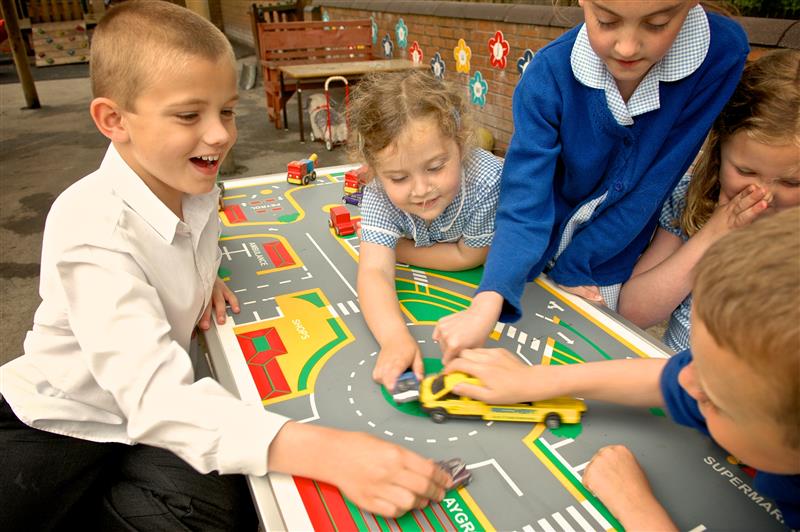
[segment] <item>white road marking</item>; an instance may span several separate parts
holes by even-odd
[[[257,311],[253,311],[254,319],[254,321],[261,321],[261,319]]]
[[[405,435],[404,440],[413,442],[414,441],[415,441],[413,437],[410,437],[406,436]]]
[[[497,322],[494,328],[494,332],[501,334],[504,328],[505,328],[505,324],[500,322]]]
[[[388,435],[389,436],[393,436],[394,434],[393,432],[386,430],[384,430],[384,434]]]
[[[574,528],[569,524],[559,512],[557,512],[552,514],[553,519],[556,521],[561,528],[562,531],[567,532],[575,532]]]
[[[315,401],[315,394],[311,393],[309,396],[309,400],[312,412],[312,416],[308,418],[299,421],[300,423],[304,423],[314,421],[319,419],[319,416]]]
[[[515,337],[517,331],[516,327],[509,325],[506,333],[508,337],[513,338]]]
[[[551,449],[556,449],[560,447],[571,443],[575,441],[574,440],[569,438],[562,440],[551,445]]]
[[[474,430],[470,432],[469,431],[468,436],[472,436],[478,433],[476,432],[478,431]]]
[[[702,532],[706,530],[707,528],[703,525],[701,524],[690,530],[688,531],[691,532]]]
[[[567,511],[577,522],[584,532],[596,532],[595,530],[577,510],[571,505],[567,507]]]
[[[532,366],[532,364],[521,352],[521,346],[519,345],[518,344],[516,352],[517,354],[527,365]]]
[[[357,409],[355,412],[356,412],[356,413],[359,417],[363,416],[362,412],[361,411]]]
[[[351,405],[354,404],[354,399],[351,397],[349,397],[348,400]]]
[[[546,321],[553,323],[553,320],[550,318],[548,318],[538,313],[535,314],[535,315],[540,318]]]
[[[370,421],[368,421],[368,425],[373,428],[377,427],[376,426],[374,422]]]
[[[540,339],[538,338],[534,338],[531,342],[530,346],[533,351],[538,351],[540,346]]]
[[[537,522],[542,529],[546,532],[556,532],[556,530],[544,519],[539,519]]]
[[[335,318],[338,318],[339,316],[339,315],[336,311],[332,305],[327,305],[327,307],[326,307],[331,315]]]
[[[264,288],[269,287],[269,284],[265,284],[261,285],[257,285],[257,288]]]
[[[374,352],[369,355],[370,357],[374,357],[377,353],[377,352],[378,351]]]
[[[449,436],[448,441],[457,441],[458,439],[458,437],[456,436],[452,437],[450,437]]]
[[[278,283],[282,285],[285,284],[292,282],[291,280],[283,280]]]
[[[243,289],[234,290],[234,293],[239,293],[247,291],[247,288],[243,288]]]
[[[426,439],[426,442],[429,443],[435,443],[438,441],[435,439]]]
[[[256,303],[256,301],[254,300],[252,301],[245,302],[242,304],[247,305],[248,305]]]
[[[347,308],[344,304],[340,303],[337,303],[337,306],[341,312],[340,313],[345,316],[349,315],[349,312]]]
[[[559,336],[565,341],[569,344],[574,344],[574,340],[572,340],[559,331],[557,334]]]
[[[522,331],[519,335],[517,339],[517,341],[521,344],[525,344],[527,341],[528,336],[526,332]]]
[[[485,461],[472,464],[469,464],[465,467],[469,470],[476,469],[488,465],[494,466],[495,468],[501,476],[509,485],[516,494],[521,497],[523,493],[510,477],[497,462],[495,459],[490,459]]]
[[[333,269],[355,297],[357,297],[357,292],[347,280],[341,272],[335,265],[331,259],[326,255],[314,239],[308,232],[306,235],[312,243]]]
[[[548,303],[548,310],[551,310],[556,309],[562,312],[565,310],[554,301],[550,300]]]
[[[575,467],[572,469],[576,472],[579,472],[583,470],[587,467],[590,462],[591,461],[587,461]]]
[[[358,307],[355,303],[354,301],[350,300],[347,301],[348,306],[352,309],[353,313],[359,313],[360,311]]]
[[[246,243],[242,243],[242,247],[248,258],[252,257],[250,250]],[[241,251],[236,251],[239,252]]]
[[[363,365],[366,361],[367,360],[363,359],[358,363],[359,366]]]
[[[524,531],[522,532],[535,532],[535,530],[530,524],[526,524],[528,525],[523,526],[522,530]]]
[[[586,510],[600,525],[603,530],[609,530],[613,528],[610,524],[594,506],[590,503],[588,499],[584,499],[581,504]]]

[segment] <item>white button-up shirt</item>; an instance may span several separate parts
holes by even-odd
[[[266,474],[268,446],[287,419],[264,410],[262,404],[245,404],[208,377],[196,382],[188,351],[193,330],[210,297],[220,258],[218,245],[217,190],[204,195],[183,197],[184,222],[171,212],[130,168],[111,145],[99,169],[72,185],[55,201],[48,216],[44,234],[40,286],[41,302],[24,345],[25,354],[0,368],[0,391],[21,421],[36,429],[99,442],[140,443],[168,449],[202,472]]]

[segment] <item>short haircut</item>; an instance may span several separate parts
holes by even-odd
[[[370,74],[360,81],[354,91],[348,115],[349,119],[350,137],[348,148],[352,158],[374,166],[376,154],[391,145],[413,120],[431,118],[437,122],[444,137],[455,140],[462,152],[462,157],[466,157],[473,135],[468,106],[462,90],[443,80],[435,78],[429,70],[415,68],[402,71]]]
[[[693,310],[716,343],[741,360],[770,387],[770,393],[763,406],[764,413],[785,429],[786,442],[794,449],[800,449],[800,206],[762,217],[750,225],[733,231],[711,246],[694,268]]]
[[[166,1],[129,0],[110,9],[99,22],[93,35],[91,49],[90,74],[93,96],[110,98],[127,110],[133,110],[135,101],[142,91],[158,79],[198,58],[216,61],[228,56],[235,65],[235,57],[231,46],[224,34],[209,21],[187,9]]]

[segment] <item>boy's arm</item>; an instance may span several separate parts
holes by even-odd
[[[541,400],[562,396],[572,396],[632,406],[649,407],[665,406],[660,386],[660,376],[668,359],[628,359],[559,366],[543,365],[528,366],[505,349],[476,349],[463,351],[458,358],[446,363],[445,372],[460,371],[476,376],[483,386],[460,384],[454,388],[454,392],[488,403],[499,404]]]
[[[627,530],[645,530],[674,531],[678,529],[655,497],[645,474],[632,452],[622,445],[612,445],[600,449],[591,460],[584,473],[582,483],[599,499]]]
[[[448,475],[430,459],[426,459],[406,449],[363,433],[355,433],[313,425],[289,422],[282,428],[269,447],[268,456],[269,470],[317,479],[338,486],[347,498],[364,510],[385,516],[396,517],[413,508],[424,508],[430,500],[442,501],[445,491],[452,482]]]
[[[459,271],[474,268],[484,263],[489,247],[468,247],[461,238],[458,242],[441,242],[425,247],[416,247],[413,241],[405,238],[400,238],[395,251],[398,262],[409,264],[421,267],[450,271]]]
[[[381,347],[373,373],[373,378],[391,390],[398,376],[411,367],[420,380],[425,376],[418,343],[408,330],[405,318],[400,308],[394,283],[396,266],[394,250],[383,245],[362,241],[360,247],[357,284],[360,304],[365,321]]]

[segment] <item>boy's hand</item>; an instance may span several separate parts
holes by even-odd
[[[547,397],[547,392],[542,385],[546,385],[548,380],[541,376],[535,376],[536,371],[545,371],[544,366],[528,366],[507,350],[497,348],[493,349],[467,349],[462,351],[459,357],[447,363],[444,368],[444,372],[460,371],[477,377],[481,381],[482,387],[464,383],[454,386],[454,393],[472,398],[490,404],[505,404],[542,399]]]
[[[445,364],[459,355],[463,349],[482,347],[495,326],[503,304],[503,298],[499,293],[486,291],[478,293],[467,310],[443,317],[438,322],[433,333],[433,340],[439,343],[442,354],[442,360]]]
[[[605,304],[604,300],[597,286],[578,286],[568,287],[559,284],[558,287],[567,292],[578,296],[588,300],[602,304]]]
[[[390,393],[394,387],[397,379],[404,372],[411,368],[420,382],[424,377],[424,368],[421,353],[417,341],[408,333],[382,346],[374,367],[372,376],[375,381],[383,384]]]
[[[336,462],[333,482],[340,488],[344,495],[364,510],[388,517],[397,517],[414,508],[423,508],[433,501],[440,502],[453,482],[450,476],[432,460],[424,458],[402,447],[362,433],[345,433],[339,438],[339,452],[327,458]]]
[[[213,309],[217,324],[224,324],[226,320],[226,305],[229,304],[233,312],[238,314],[240,310],[238,299],[235,295],[225,284],[221,279],[216,278],[212,292],[211,300],[205,310],[199,322],[200,330],[207,331],[210,327],[211,314]]]
[[[655,498],[645,474],[635,457],[628,448],[621,445],[611,445],[601,449],[594,455],[586,469],[582,479],[583,483],[608,509],[623,525],[627,530],[677,530],[665,510]]]

